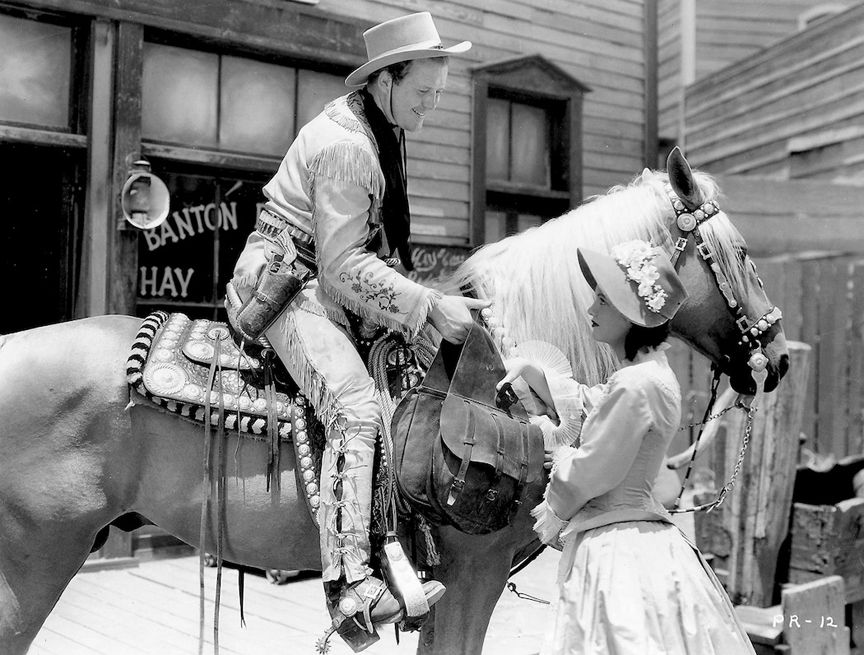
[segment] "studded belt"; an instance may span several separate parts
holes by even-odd
[[[285,219],[264,208],[260,213],[256,223],[256,230],[268,239],[275,240],[280,234],[285,233],[296,243],[301,243],[307,245],[312,244],[314,240],[312,235],[305,232],[295,225]]]
[[[264,209],[260,213],[256,223],[256,231],[266,238],[275,241],[279,238],[290,238],[297,253],[298,260],[315,275],[317,270],[315,252],[315,244],[313,236],[305,232],[290,222],[268,210]]]

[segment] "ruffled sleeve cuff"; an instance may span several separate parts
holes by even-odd
[[[568,521],[563,520],[558,517],[549,505],[545,499],[531,511],[531,516],[536,519],[533,529],[543,543],[550,545],[557,546],[559,535],[563,529],[567,527]]]
[[[553,450],[561,446],[577,444],[581,432],[583,407],[579,392],[582,386],[574,380],[570,362],[561,350],[546,342],[534,340],[529,340],[519,345],[519,354],[537,365],[543,373],[554,405],[553,410],[558,423],[548,420],[538,422],[544,434],[544,445],[546,450]]]
[[[579,385],[572,380],[566,381],[556,374],[544,371],[550,391],[554,401],[554,408],[558,418],[558,425],[548,432],[544,431],[545,446],[547,450],[553,450],[563,446],[574,446],[578,444],[580,438],[583,421],[583,406],[580,396],[574,392],[574,385]]]

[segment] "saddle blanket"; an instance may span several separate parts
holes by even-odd
[[[211,368],[217,349],[221,352],[210,395],[211,424],[217,425],[220,399],[224,410],[224,425],[228,429],[255,435],[267,435],[269,422],[276,418],[280,438],[290,441],[292,434],[305,433],[310,408],[304,397],[298,393],[290,394],[284,385],[276,388],[274,408],[268,401],[263,386],[263,362],[258,358],[241,353],[233,341],[225,324],[203,319],[193,320],[180,313],[169,315],[159,310],[145,319],[133,345],[127,364],[127,380],[134,389],[155,403],[172,412],[203,423]]]

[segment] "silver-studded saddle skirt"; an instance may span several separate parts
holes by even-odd
[[[226,429],[253,435],[266,435],[271,417],[276,416],[280,437],[290,441],[299,392],[287,374],[275,384],[275,415],[271,410],[264,388],[264,364],[260,356],[242,353],[231,338],[227,324],[204,319],[192,320],[179,312],[169,315],[162,311],[151,314],[143,323],[127,364],[127,379],[134,389],[155,403],[172,412],[203,423],[208,392],[210,397],[211,413],[217,414],[221,401]],[[208,389],[210,371],[218,349],[220,358],[212,386]],[[301,395],[300,406],[307,407]]]
[[[270,425],[275,422],[280,441],[293,442],[298,465],[296,470],[313,518],[317,512],[321,459],[325,440],[324,431],[311,406],[281,366],[276,367],[273,401],[269,400],[264,385],[264,363],[260,355],[241,353],[232,339],[227,324],[203,319],[192,320],[182,314],[157,311],[144,319],[127,361],[127,381],[134,390],[165,410],[204,425],[209,392],[211,426],[221,425],[249,438],[264,440],[271,438]],[[219,356],[211,387],[210,376],[218,350]]]

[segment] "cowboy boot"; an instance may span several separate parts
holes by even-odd
[[[439,582],[428,582],[421,587],[417,583],[405,599],[401,597],[402,590],[397,585],[391,589],[381,579],[373,577],[369,565],[371,554],[369,527],[371,522],[372,476],[376,441],[378,434],[377,422],[355,419],[331,428],[322,461],[320,522],[323,576],[328,607],[333,623],[318,648],[326,648],[327,639],[335,631],[358,653],[379,639],[375,626],[399,621],[408,614],[416,615],[418,604],[427,614],[429,605],[440,599],[446,588]],[[402,579],[410,576],[399,566]]]
[[[404,605],[387,587],[384,582],[372,576],[367,576],[364,580],[348,584],[343,580],[325,584],[327,604],[333,624],[318,645],[319,652],[327,652],[327,641],[335,630],[355,653],[364,650],[380,639],[376,627],[380,625],[395,623],[401,620],[405,615]],[[430,607],[444,595],[446,589],[442,583],[435,581],[430,581],[423,584],[423,591],[427,603]]]

